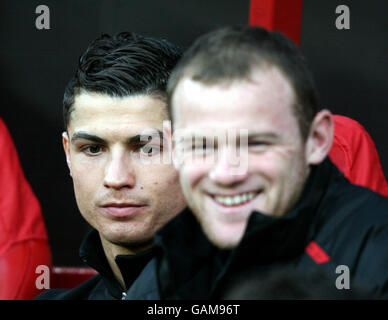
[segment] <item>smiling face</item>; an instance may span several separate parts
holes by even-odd
[[[172,105],[174,130],[185,130],[185,134],[193,137],[206,136],[212,139],[209,129],[214,132],[222,132],[248,130],[248,146],[240,146],[240,154],[246,153],[248,162],[245,172],[237,175],[233,173],[234,166],[231,160],[235,155],[230,146],[224,143],[215,144],[214,150],[217,154],[214,161],[203,161],[211,152],[203,145],[199,145],[201,157],[185,154],[179,161],[180,182],[189,205],[199,221],[205,233],[212,242],[223,249],[236,246],[243,236],[251,211],[256,210],[268,215],[283,216],[297,201],[309,172],[309,168],[306,158],[306,148],[301,136],[297,120],[293,113],[293,105],[295,101],[294,91],[285,77],[274,66],[253,71],[250,80],[235,81],[227,84],[210,86],[185,78],[180,81],[172,97]],[[197,152],[195,143],[192,150]],[[180,146],[174,145],[175,151]]]
[[[128,248],[142,246],[150,242],[155,232],[170,219],[181,211],[186,205],[179,184],[178,174],[171,164],[164,164],[158,160],[163,149],[168,147],[171,135],[163,126],[163,120],[167,119],[165,102],[160,99],[144,95],[121,98],[113,98],[106,95],[87,93],[82,93],[75,98],[74,106],[67,132],[63,134],[63,142],[68,164],[72,174],[76,199],[80,212],[90,225],[99,231],[102,240]],[[159,136],[148,143],[140,136],[147,134]]]

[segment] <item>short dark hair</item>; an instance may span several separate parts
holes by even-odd
[[[199,37],[186,52],[178,63],[170,77],[167,90],[170,101],[177,84],[185,77],[208,85],[212,85],[230,81],[248,79],[253,69],[257,67],[268,66],[276,66],[290,82],[294,90],[296,97],[294,113],[298,121],[302,137],[306,140],[313,119],[318,109],[318,95],[312,75],[300,50],[294,43],[279,32],[271,32],[259,27],[241,26],[234,26],[230,27],[224,27]],[[169,108],[173,106],[169,102]],[[172,111],[169,109],[171,117]]]
[[[170,73],[182,54],[182,49],[166,40],[151,38],[128,32],[122,32],[113,36],[103,34],[91,43],[79,59],[78,66],[75,74],[66,86],[63,102],[63,115],[66,129],[69,123],[71,114],[73,110],[75,97],[83,91],[104,94],[114,97],[123,97],[141,94],[154,95],[162,99],[167,99],[166,88]]]

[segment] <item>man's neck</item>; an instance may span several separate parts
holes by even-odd
[[[127,290],[123,276],[114,258],[119,255],[135,255],[148,249],[153,245],[150,243],[145,244],[142,246],[137,246],[134,248],[132,248],[125,246],[118,245],[110,242],[105,239],[100,235],[100,237],[103,249],[109,264],[115,277],[120,284],[123,290]]]

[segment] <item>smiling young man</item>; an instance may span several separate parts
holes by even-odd
[[[278,33],[252,27],[226,27],[202,36],[185,53],[170,77],[168,88],[174,136],[174,160],[179,171],[181,186],[193,215],[185,212],[171,221],[156,235],[155,242],[161,252],[158,256],[159,297],[167,299],[214,298],[223,297],[229,285],[238,282],[251,268],[264,275],[275,266],[291,266],[303,272],[318,271],[328,275],[334,288],[339,266],[346,271],[352,288],[355,283],[380,295],[388,296],[388,255],[386,243],[388,239],[388,200],[372,191],[351,184],[327,158],[333,139],[333,119],[329,110],[319,110],[317,95],[312,76],[300,51],[291,41]]]
[[[75,197],[81,214],[93,229],[86,237],[80,249],[80,255],[83,261],[98,271],[98,275],[73,290],[50,290],[41,295],[39,299],[121,299],[134,282],[153,255],[152,245],[154,233],[169,220],[185,208],[186,204],[179,185],[178,174],[170,163],[163,163],[161,156],[170,145],[171,134],[163,125],[163,121],[168,119],[166,85],[170,72],[182,53],[180,49],[168,42],[129,33],[122,33],[112,37],[105,34],[94,41],[80,58],[77,72],[66,88],[63,105],[66,130],[63,134],[63,145],[74,186]]]

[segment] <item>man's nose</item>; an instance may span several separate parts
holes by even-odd
[[[117,152],[112,153],[110,160],[106,167],[105,172],[104,183],[105,187],[110,188],[118,189],[125,188],[133,188],[136,184],[136,178],[135,171],[131,162],[128,155],[125,154],[125,152],[115,151]]]
[[[228,148],[228,150],[219,153],[209,173],[209,178],[214,182],[218,184],[228,186],[232,186],[240,183],[246,179],[248,175],[248,170],[247,163],[245,163],[246,158],[238,155],[234,152]]]

